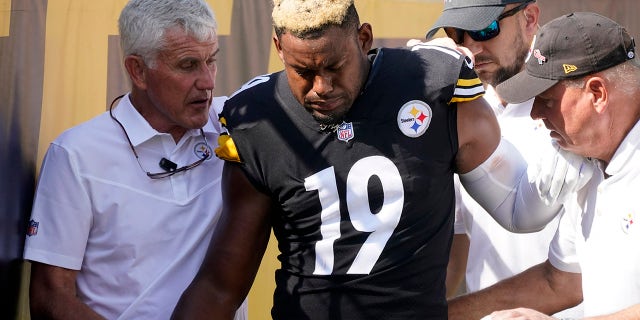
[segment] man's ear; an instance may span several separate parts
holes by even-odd
[[[274,35],[273,38],[274,45],[276,49],[282,63],[284,63],[284,61],[282,49],[279,37],[276,35]]]
[[[134,86],[144,90],[146,87],[146,71],[145,64],[141,56],[134,55],[127,55],[124,60],[124,65]]]
[[[525,28],[528,34],[532,37],[535,35],[538,29],[540,12],[540,9],[537,3],[531,3],[523,10],[523,14],[525,18]]]
[[[606,110],[609,102],[608,97],[608,91],[605,80],[602,77],[595,76],[588,79],[585,85],[585,89],[591,96],[591,101],[595,109],[599,114]]]
[[[358,29],[358,35],[359,43],[361,44],[361,48],[365,53],[365,54],[371,49],[373,41],[372,26],[368,23],[363,23]]]

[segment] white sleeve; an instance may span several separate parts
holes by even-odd
[[[459,175],[461,183],[469,194],[504,228],[513,232],[532,232],[539,231],[559,213],[562,207],[561,202],[555,202],[548,205],[539,195],[535,181],[530,183],[527,172],[527,163],[517,149],[508,140],[502,139],[499,145],[490,157],[475,169],[467,173]]]
[[[62,147],[52,142],[45,156],[42,166],[34,201],[30,223],[34,225],[26,239],[24,254],[25,259],[75,270],[79,270],[82,263],[92,222],[92,212],[91,203],[77,170],[77,164],[73,157]]]

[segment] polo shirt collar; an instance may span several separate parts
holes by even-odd
[[[636,152],[638,152],[640,144],[640,122],[637,122],[631,130],[623,140],[605,170],[608,175],[614,175],[618,173],[624,169],[625,165],[629,164],[633,157]]]
[[[119,102],[117,106],[113,111],[113,115],[122,123],[133,145],[137,146],[147,141],[155,136],[164,134],[166,133],[161,133],[154,129],[138,111],[133,106],[127,93]],[[209,119],[203,128],[202,128],[205,133],[210,133],[214,134],[218,132],[210,117]],[[200,136],[200,129],[190,129],[185,134],[185,136]]]

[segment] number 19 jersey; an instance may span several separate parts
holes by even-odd
[[[277,205],[272,221],[280,252],[281,269],[277,270],[272,317],[279,319],[446,319],[445,275],[453,229],[454,192],[453,187],[454,160],[458,149],[455,102],[475,99],[483,94],[483,89],[469,62],[455,51],[440,47],[425,46],[413,49],[378,49],[371,52],[372,66],[366,86],[346,115],[343,123],[333,131],[321,130],[317,122],[293,96],[283,72],[257,77],[228,100],[221,115],[237,150],[243,170],[254,186],[271,197]]]

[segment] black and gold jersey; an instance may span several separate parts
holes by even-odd
[[[221,116],[231,137],[244,172],[256,188],[269,195],[279,207],[272,220],[280,252],[281,267],[276,273],[276,289],[272,313],[273,319],[446,319],[445,274],[453,228],[454,193],[453,185],[454,161],[458,148],[455,103],[474,99],[482,95],[483,89],[469,62],[455,51],[443,47],[422,46],[412,49],[378,49],[371,52],[372,66],[366,85],[336,131],[321,130],[318,124],[293,96],[283,72],[257,77],[248,83],[228,100]]]

